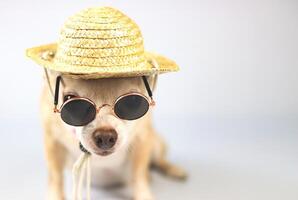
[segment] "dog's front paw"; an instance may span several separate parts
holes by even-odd
[[[146,191],[137,191],[137,193],[135,193],[135,195],[134,200],[154,200],[154,198],[152,194],[150,193],[152,192]]]
[[[47,195],[46,200],[63,200],[65,199],[63,194],[61,192],[53,190],[49,190]]]

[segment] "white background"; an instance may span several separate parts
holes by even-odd
[[[156,95],[157,105],[155,115],[156,126],[167,140],[171,148],[170,159],[187,168],[191,175],[188,183],[177,183],[155,174],[153,181],[153,186],[157,199],[227,199],[288,199],[298,199],[298,158],[298,124],[298,69],[298,2],[293,0],[214,1],[176,0],[162,0],[138,1],[134,0],[116,1],[68,1],[64,0],[38,1],[31,0],[23,1],[0,1],[0,13],[1,35],[0,40],[1,70],[0,89],[1,93],[0,106],[2,159],[0,169],[0,199],[40,199],[44,196],[46,183],[46,171],[43,157],[42,136],[38,114],[38,101],[41,84],[42,68],[25,58],[25,48],[52,42],[58,40],[60,28],[67,17],[86,7],[108,5],[118,8],[135,20],[142,30],[146,49],[160,53],[174,59],[182,67],[179,73],[161,75]]]

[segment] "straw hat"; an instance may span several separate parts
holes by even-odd
[[[63,73],[63,74],[87,79],[111,77],[123,77],[149,75],[156,73],[158,74],[166,72],[175,71],[179,69],[175,62],[163,56],[144,51],[143,38],[139,28],[134,21],[116,9],[108,7],[96,7],[83,10],[68,19],[61,30],[59,42],[31,48],[26,51],[27,56],[40,65],[48,69]]]

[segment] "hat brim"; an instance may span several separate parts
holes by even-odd
[[[64,75],[71,76],[75,78],[94,79],[100,78],[123,77],[128,77],[148,75],[157,74],[168,72],[178,71],[179,69],[178,65],[173,61],[163,56],[153,53],[149,52],[145,52],[145,56],[147,61],[136,66],[116,66],[110,67],[98,66],[100,67],[91,66],[61,65],[55,65],[54,61],[55,57],[48,59],[43,58],[44,53],[51,52],[55,55],[57,48],[57,43],[49,44],[31,48],[26,50],[26,55],[38,64],[48,69],[62,73]],[[153,61],[157,63],[155,65]]]

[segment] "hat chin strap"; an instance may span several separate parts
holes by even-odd
[[[157,75],[157,72],[160,67],[157,61],[155,61],[157,60],[153,58],[149,58],[151,59],[149,60],[152,66],[155,71],[154,74]]]
[[[91,200],[91,190],[90,192],[91,184],[91,163],[90,165],[91,159],[91,154],[87,153],[82,153],[74,164],[73,167],[72,171],[73,183],[73,194],[72,199],[75,200],[81,200],[82,198],[82,189],[84,178],[86,181],[86,198],[87,200]]]
[[[51,84],[48,72],[46,68],[44,68],[44,70],[46,78],[48,84],[49,90],[52,96],[54,97],[54,92],[52,87]]]
[[[154,70],[153,75],[151,75],[153,78],[152,85],[151,90],[152,88],[152,92],[154,90],[156,85],[158,74],[158,70],[160,67],[160,66],[156,60],[157,59],[151,58],[149,58],[148,61],[152,66],[153,70]]]

